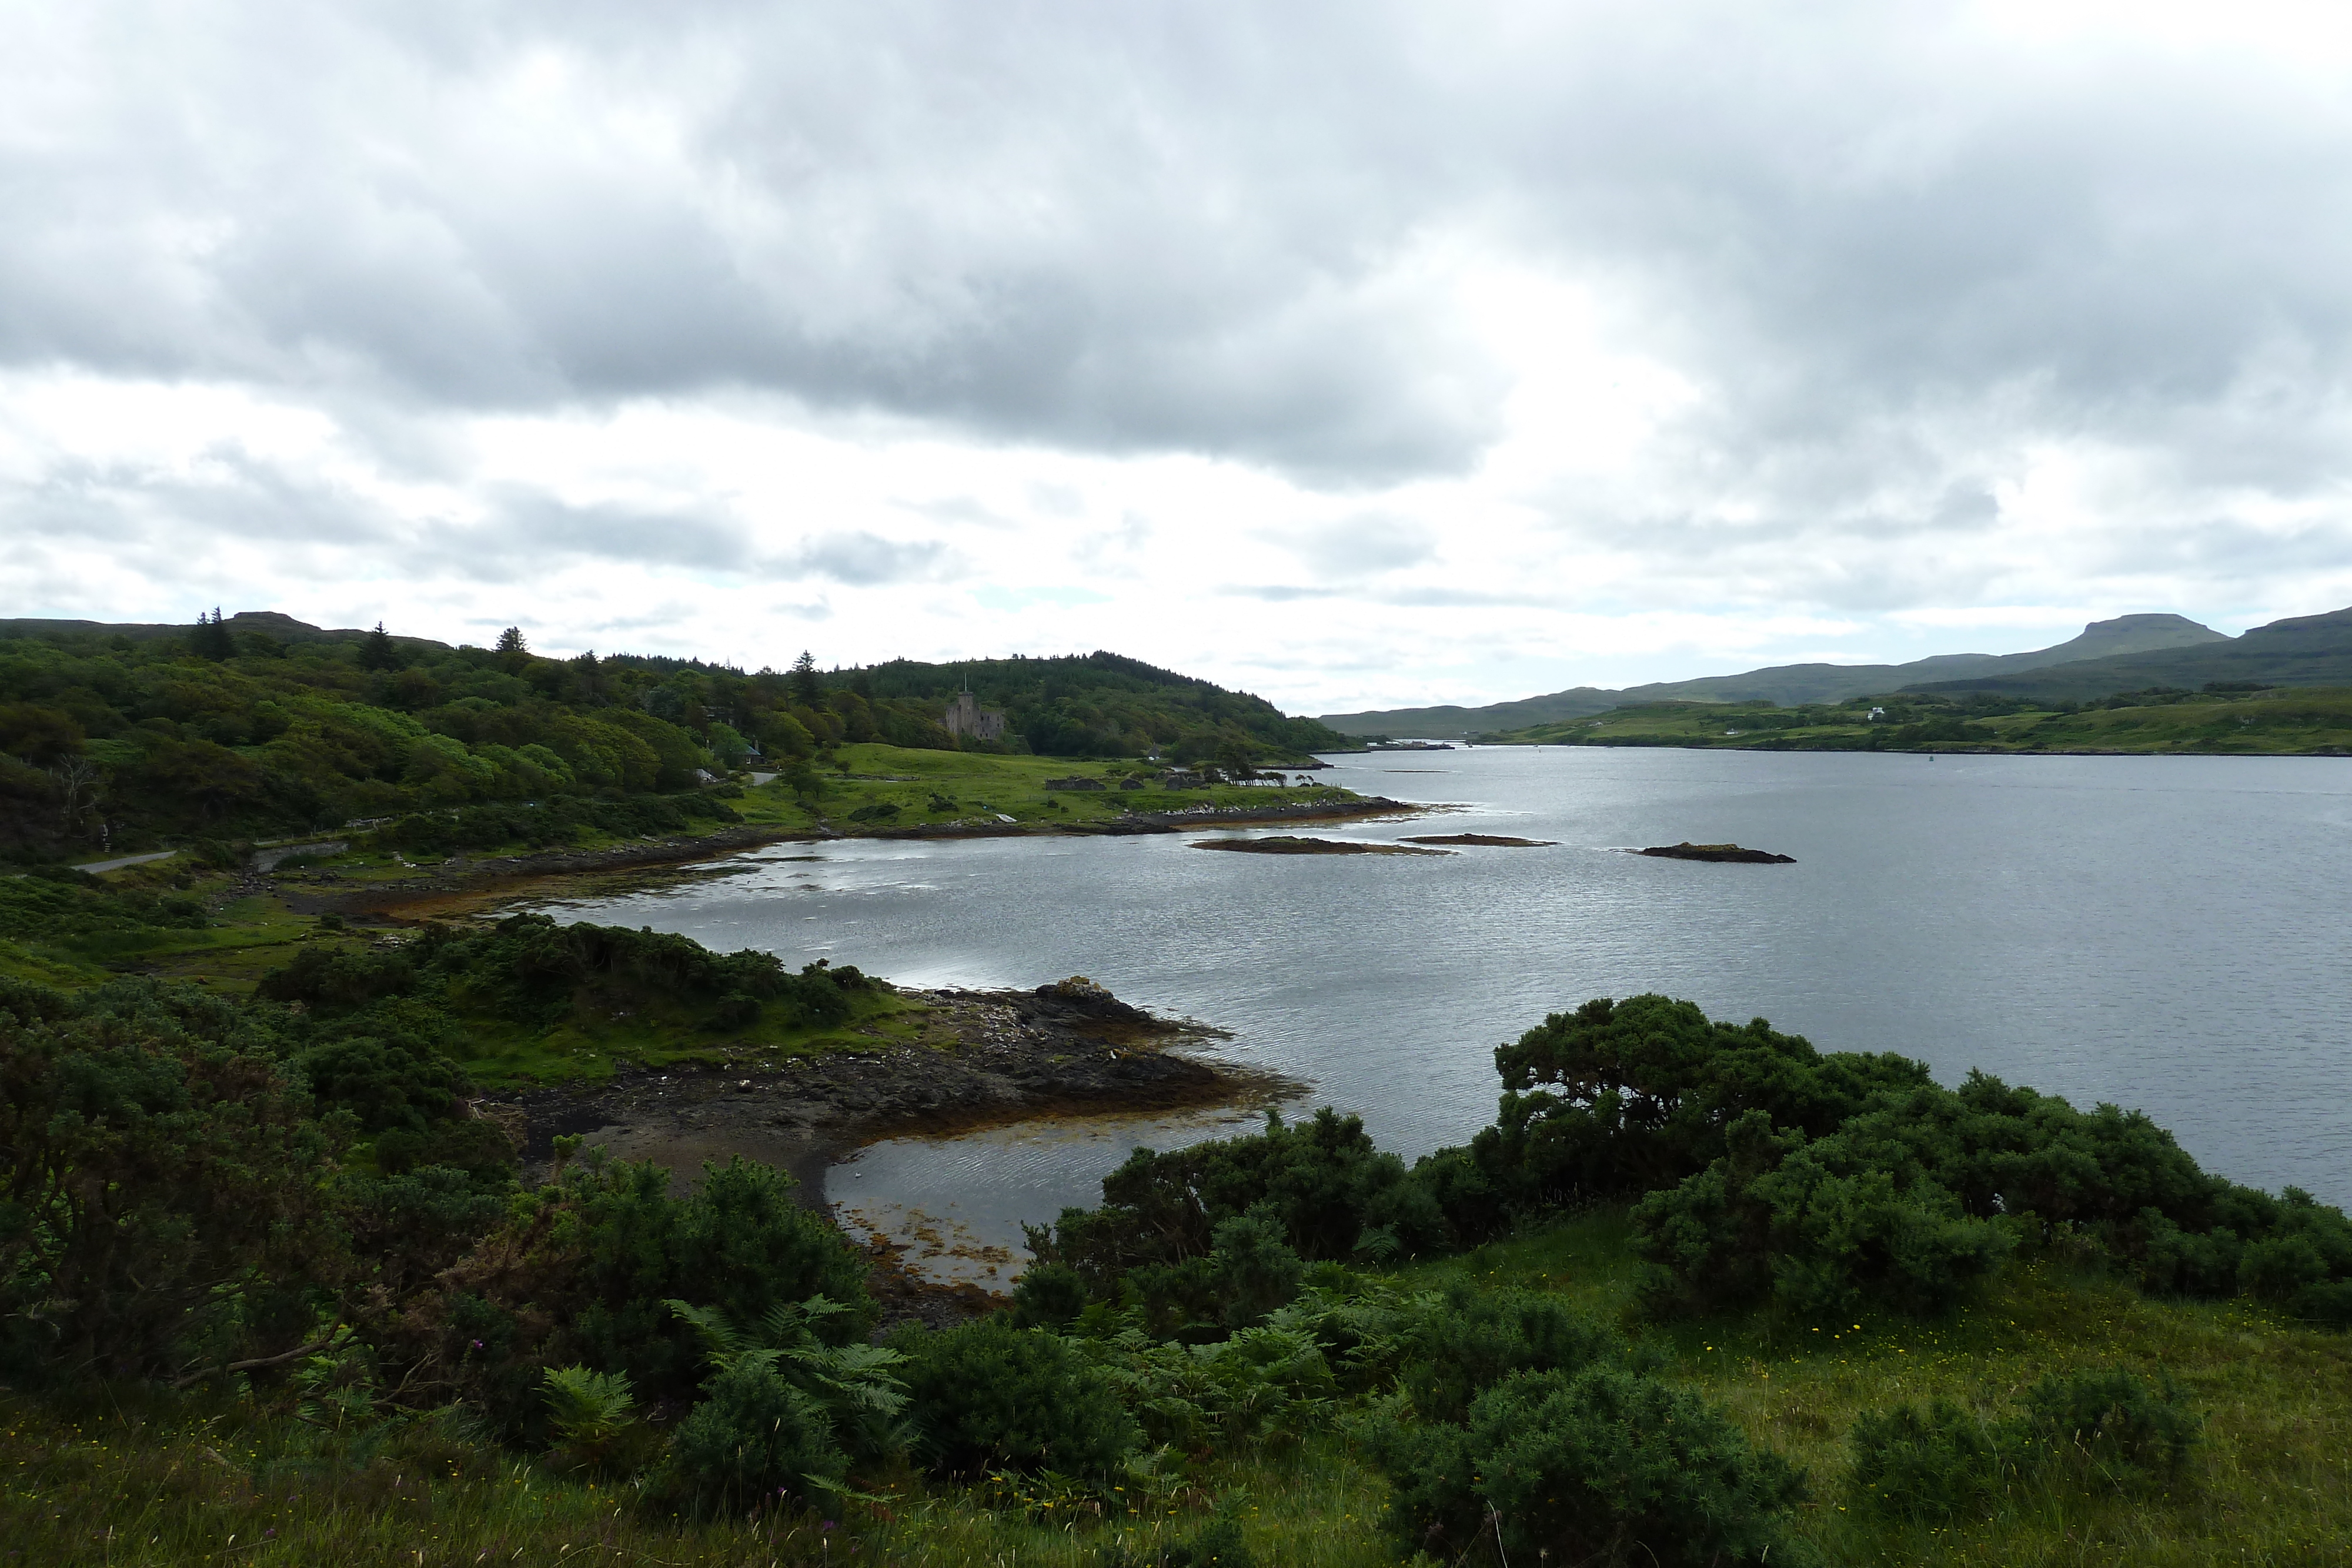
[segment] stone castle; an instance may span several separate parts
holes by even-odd
[[[981,709],[972,693],[967,689],[947,708],[943,721],[944,727],[954,737],[982,740],[998,740],[1003,737],[1005,715],[1000,711]]]

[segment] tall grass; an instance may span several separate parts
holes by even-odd
[[[1721,1403],[1750,1436],[1811,1469],[1814,1492],[1796,1528],[1832,1563],[1996,1566],[2352,1563],[2352,1337],[2309,1330],[2248,1304],[2159,1302],[2100,1275],[2047,1258],[2011,1269],[1977,1302],[1942,1320],[1701,1321],[1645,1329],[1672,1375]],[[649,1509],[634,1485],[599,1482],[476,1442],[447,1420],[334,1434],[233,1404],[114,1389],[65,1406],[0,1394],[0,1568],[50,1564],[555,1564],[640,1563],[681,1568],[871,1563],[1093,1568],[1107,1543],[1150,1551],[1192,1537],[1219,1508],[1233,1511],[1261,1563],[1310,1568],[1370,1568],[1396,1561],[1378,1530],[1385,1489],[1335,1433],[1276,1455],[1192,1458],[1174,1494],[1126,1514],[1107,1514],[1081,1497],[937,1485],[905,1470],[859,1481],[872,1500],[845,1500],[831,1517],[792,1511],[695,1521]],[[2203,1440],[2184,1479],[2168,1489],[2126,1490],[2062,1473],[2008,1483],[1978,1516],[1934,1528],[1878,1514],[1844,1486],[1852,1425],[1863,1411],[1943,1397],[1987,1412],[2007,1407],[2044,1375],[2114,1366],[2179,1380],[2204,1418]],[[1605,1314],[1626,1310],[1634,1279],[1620,1217],[1601,1214],[1410,1273],[1559,1291]]]

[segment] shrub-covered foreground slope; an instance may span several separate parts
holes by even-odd
[[[674,993],[682,1009],[835,1008],[858,982],[527,921],[405,956],[324,954],[275,971],[245,1003],[140,981],[73,995],[19,985],[0,993],[0,1138],[12,1155],[0,1209],[0,1360],[7,1378],[0,1532],[30,1561],[91,1562],[1213,1563],[2083,1563],[2330,1562],[2352,1552],[2352,1483],[2337,1437],[2352,1407],[2352,1221],[2299,1194],[2259,1194],[2204,1174],[2144,1117],[2074,1107],[1981,1078],[1945,1090],[1902,1057],[1841,1055],[1658,997],[1586,1004],[1498,1051],[1499,1115],[1472,1144],[1405,1165],[1333,1113],[1172,1154],[1139,1153],[1104,1183],[1103,1201],[1032,1233],[1036,1259],[1007,1312],[948,1330],[877,1326],[860,1258],[771,1170],[736,1161],[678,1197],[665,1174],[566,1145],[546,1181],[518,1184],[509,1148],[461,1113],[448,1060],[399,1028],[411,1009],[464,1000],[511,1013],[576,1005],[613,974]]]

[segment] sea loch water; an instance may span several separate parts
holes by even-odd
[[[721,949],[761,946],[796,963],[824,956],[909,984],[1010,988],[1085,973],[1131,1001],[1233,1030],[1224,1054],[1307,1082],[1307,1101],[1360,1113],[1381,1143],[1410,1156],[1465,1137],[1493,1115],[1493,1047],[1585,998],[1664,991],[1736,1021],[1759,1015],[1827,1050],[1892,1050],[1924,1060],[1948,1082],[1977,1069],[2087,1104],[2105,1101],[2147,1111],[2211,1170],[2265,1187],[2298,1184],[2329,1202],[2352,1203],[2351,763],[2341,759],[2005,758],[1484,748],[1338,758],[1329,779],[1362,791],[1458,808],[1417,821],[1316,830],[1333,838],[1478,831],[1559,841],[1555,848],[1466,850],[1447,858],[1248,856],[1192,852],[1189,838],[835,843],[715,883],[568,908],[579,916],[684,932]],[[954,1244],[1016,1245],[1018,1224],[1096,1197],[1095,1182],[1138,1142],[1161,1146],[1232,1129],[1233,1116],[1007,1129],[948,1141],[879,1144],[832,1175],[828,1192],[868,1223],[915,1238],[950,1271],[1003,1279],[1005,1258],[958,1256]],[[1738,842],[1795,856],[1793,866],[1692,863],[1620,852],[1682,840]]]

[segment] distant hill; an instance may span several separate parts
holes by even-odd
[[[1740,674],[1611,690],[1587,686],[1483,707],[1441,706],[1321,716],[1320,722],[1341,734],[1412,736],[1442,738],[1519,728],[1598,714],[1622,706],[1668,701],[1824,703],[1917,686],[1923,680],[1959,684],[2011,677],[2049,666],[2232,643],[2231,638],[2175,613],[2130,614],[2088,624],[2078,637],[2045,649],[2003,655],[1972,653],[1938,655],[1898,664],[1850,665],[1812,664],[1762,668]]]
[[[1968,672],[1964,676],[1910,685],[1904,689],[1940,693],[1981,692],[2043,700],[2084,700],[2155,686],[2200,688],[2210,683],[2251,683],[2285,686],[2352,685],[2352,607],[2317,615],[2285,619],[2249,630],[2240,637],[2160,650],[2133,651],[2108,657],[2074,661],[2028,671]]]

